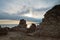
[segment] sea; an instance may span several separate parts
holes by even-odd
[[[17,26],[19,24],[0,24],[2,28],[7,27],[11,28]]]
[[[11,28],[17,26],[19,23],[19,21],[15,20],[0,20],[0,24],[3,29],[3,27],[7,27]],[[28,29],[31,25],[33,23],[37,25],[40,23],[34,22],[27,21],[27,27]]]
[[[19,24],[0,24],[2,28],[7,27],[11,28],[17,26]],[[27,27],[28,28],[32,25],[30,24],[28,24]],[[37,23],[36,25],[38,25]]]

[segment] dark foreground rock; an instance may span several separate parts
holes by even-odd
[[[43,19],[42,22],[41,24],[40,22],[40,35],[45,36],[53,37],[57,37],[58,38],[59,37],[60,39],[60,5],[57,5],[53,7],[53,8],[46,12],[46,14],[45,14]]]
[[[25,33],[19,32],[8,32],[8,35],[6,36],[2,36],[1,35],[0,40],[60,40],[60,39],[56,38],[46,37],[36,37],[30,36],[26,36]]]
[[[8,34],[8,32],[7,28],[0,28],[0,36],[3,36]]]

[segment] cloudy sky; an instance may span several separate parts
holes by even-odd
[[[60,0],[0,0],[0,19],[22,19],[23,18],[29,20],[34,20],[32,19],[37,20],[38,20],[44,17],[43,15],[44,15],[46,11],[50,9],[55,5],[60,4]]]

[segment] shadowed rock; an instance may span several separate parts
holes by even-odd
[[[22,19],[21,19],[19,23],[18,27],[22,28],[26,28],[27,27],[26,20]]]
[[[21,19],[18,25],[19,26],[16,26],[10,29],[10,31],[17,31],[26,32],[27,31],[27,27],[26,20],[22,19]]]
[[[53,37],[60,37],[60,5],[57,5],[53,7],[53,8],[46,12],[46,14],[45,14],[41,24],[40,25],[40,35]]]
[[[36,30],[36,25],[32,23],[32,24],[28,30],[29,33],[35,32]]]
[[[8,29],[6,28],[0,28],[0,36],[5,35],[9,34],[8,33]]]

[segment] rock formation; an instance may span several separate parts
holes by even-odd
[[[55,37],[60,37],[60,5],[57,5],[53,7],[53,8],[46,12],[46,14],[45,14],[43,19],[42,22],[41,24],[40,22],[40,35],[44,36]]]
[[[21,19],[18,25],[19,26],[16,26],[10,29],[10,31],[15,31],[26,32],[27,31],[27,27],[26,20],[22,19]]]
[[[26,20],[22,19],[21,19],[19,23],[18,27],[22,28],[26,28],[27,27]]]
[[[20,31],[20,28],[15,26],[15,27],[10,28],[10,31]]]
[[[36,30],[36,26],[33,22],[32,24],[28,30],[29,33],[35,32]]]
[[[0,36],[5,35],[9,34],[8,33],[8,32],[7,28],[1,28],[1,25],[0,28]]]

